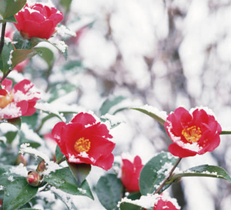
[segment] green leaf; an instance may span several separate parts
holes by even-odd
[[[74,71],[76,73],[83,72],[81,71],[85,70],[83,66],[81,61],[79,60],[72,60],[66,63],[62,66],[61,70],[65,72],[68,71]]]
[[[75,205],[72,200],[73,199],[70,199],[63,195],[65,194],[61,191],[63,193],[59,194],[59,192],[55,191],[52,192],[55,194],[59,199],[60,197],[60,199],[66,206],[68,210],[77,210],[77,209]]]
[[[141,206],[129,203],[125,202],[122,202],[120,205],[120,210],[139,210],[143,209]]]
[[[176,174],[171,177],[168,183],[171,183],[178,179],[182,177],[195,176],[204,177],[208,177],[219,178],[224,179],[230,182],[231,184],[231,178],[229,174],[222,168],[217,166],[209,165],[202,165],[194,167],[193,167],[187,170],[182,173]]]
[[[47,117],[46,115],[46,120],[47,120],[53,117],[57,117],[58,118],[62,121],[64,120],[62,115],[60,115],[60,113],[54,109],[53,105],[46,103],[37,103],[36,105],[36,109],[42,111],[49,114],[48,115]],[[43,121],[42,124],[44,123]]]
[[[12,56],[12,67],[10,68],[13,68],[18,64],[27,59],[31,58],[37,54],[37,51],[33,50],[23,49],[17,49],[13,51]]]
[[[101,204],[108,210],[114,210],[118,209],[117,204],[120,200],[123,194],[123,186],[121,180],[117,178],[118,177],[114,174],[106,174],[106,175],[101,177],[98,181],[96,185],[96,193],[98,197]]]
[[[57,144],[55,152],[56,161],[57,163],[62,160],[64,156],[61,151],[59,146]]]
[[[13,210],[18,208],[22,206],[28,202],[36,195],[38,188],[34,187],[32,187],[26,182],[26,178],[24,177],[13,177],[13,181],[6,180],[8,181],[3,186],[5,187],[3,203],[3,209],[6,210]],[[9,178],[10,174],[8,174],[8,176]]]
[[[21,209],[19,210],[38,210],[40,209],[30,208],[23,208]]]
[[[3,18],[4,19],[10,18],[19,12],[26,3],[26,0],[16,0],[18,1],[12,0],[0,0],[0,14]]]
[[[177,160],[178,158],[166,152],[162,152],[157,155],[147,162],[144,166],[141,172],[139,181],[140,191],[142,195],[145,195],[150,194],[155,192],[166,177],[168,174],[166,175],[164,174],[169,172],[169,171],[173,166]]]
[[[158,111],[155,107],[147,106],[148,105],[141,107],[134,107],[129,109],[133,109],[141,112],[151,117],[157,121],[161,124],[164,125],[165,123],[165,119],[159,115],[164,115],[162,116],[166,115],[165,112],[161,111],[163,112]]]
[[[127,98],[123,97],[124,96],[117,96],[111,99],[107,99],[106,102],[105,100],[101,107],[99,111],[100,111],[100,115],[104,115],[109,112],[110,109],[114,106],[118,104]]]
[[[44,176],[44,181],[65,192],[70,194],[77,195],[81,195],[86,196],[92,199],[93,199],[93,196],[90,188],[86,180],[79,186],[77,181],[76,180],[73,176],[69,168],[70,167],[66,167],[50,173],[49,174]]]
[[[38,47],[34,48],[37,52],[40,57],[45,60],[45,61],[48,65],[50,69],[53,66],[54,62],[54,53],[49,48],[43,47]]]
[[[6,41],[5,39],[4,45],[0,58],[0,69],[3,73],[4,74],[10,70],[8,69],[12,69],[11,66],[12,62],[11,64],[11,55],[12,57],[11,53],[12,53],[14,49],[12,43],[10,42],[6,42]]]
[[[36,37],[32,37],[31,40],[32,46],[36,46],[38,43],[42,42],[46,42],[52,45],[53,46],[61,52],[65,58],[66,60],[67,58],[67,53],[68,47],[65,43],[64,41],[60,41],[59,39],[59,41],[51,42],[50,40],[38,38]]]
[[[70,83],[60,83],[62,84],[58,83],[60,84],[56,84],[50,89],[49,94],[50,92],[50,98],[48,102],[51,102],[71,92],[72,91],[73,91],[77,89],[76,85],[74,85]]]
[[[86,178],[90,172],[91,170],[91,166],[90,164],[86,164],[82,163],[83,164],[68,163],[68,164],[70,168],[70,172],[71,170],[72,174],[76,180],[79,186],[81,185],[81,184]]]

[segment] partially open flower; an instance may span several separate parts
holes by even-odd
[[[203,109],[198,108],[189,112],[182,107],[178,107],[173,113],[169,114],[165,123],[165,128],[169,136],[173,142],[169,147],[169,151],[174,155],[179,157],[183,157],[194,156],[197,154],[201,155],[209,151],[213,151],[220,143],[220,138],[219,134],[221,133],[221,127],[219,123],[218,123],[213,115],[209,114]]]
[[[39,98],[39,93],[37,92],[29,92],[30,89],[34,86],[29,80],[25,79],[16,84],[12,89],[12,84],[13,84],[12,80],[6,79],[4,79],[1,85],[3,89],[0,89],[0,119],[11,119],[16,118],[22,116],[28,116],[34,114],[36,110],[34,106],[35,106],[36,102]]]
[[[28,175],[26,179],[28,184],[35,187],[40,185],[42,181],[42,177],[38,172],[34,171],[30,171],[28,174]]]
[[[139,179],[140,173],[143,167],[142,161],[140,157],[138,156],[137,155],[134,159],[134,160],[132,163],[130,160],[122,158],[122,168],[121,166],[122,171],[121,180],[125,188],[130,192],[139,191]]]
[[[69,124],[65,124],[64,122],[60,122],[56,124],[52,131],[53,136],[60,148],[62,153],[66,156],[69,162],[74,163],[82,163],[91,164],[102,168],[106,170],[111,169],[114,159],[112,152],[116,144],[108,139],[113,137],[110,135],[106,125],[96,121],[96,119],[91,114],[85,113],[79,113],[73,118]]]
[[[14,24],[23,37],[29,39],[33,37],[43,38],[45,39],[49,39],[54,32],[57,25],[63,18],[63,14],[55,8],[41,3],[37,3],[29,6],[27,3],[15,16],[16,21],[17,19],[17,23]]]

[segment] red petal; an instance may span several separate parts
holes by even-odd
[[[105,157],[101,157],[101,158],[97,160],[97,162],[92,165],[94,165],[102,168],[107,171],[108,170],[112,167],[114,161],[114,157],[113,154],[108,155],[110,156]]]
[[[94,124],[96,121],[94,117],[90,114],[81,112],[82,113],[77,114],[72,120],[71,122],[79,123],[83,125],[85,125]]]
[[[18,90],[23,92],[24,94],[28,92],[34,85],[30,82],[30,80],[25,79],[21,81],[15,85],[14,86],[13,90],[15,91],[13,92],[17,92]]]
[[[176,144],[170,144],[168,148],[170,153],[175,156],[181,157],[181,158],[185,157],[194,156],[197,154],[196,152],[184,149],[180,147]]]

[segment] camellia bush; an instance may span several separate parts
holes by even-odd
[[[121,154],[120,160],[113,157],[116,146],[110,131],[121,122],[113,122],[113,117],[108,114],[109,110],[119,104],[123,99],[119,97],[106,100],[102,105],[98,113],[67,109],[57,112],[51,102],[59,97],[58,91],[67,91],[73,88],[70,84],[49,83],[45,91],[38,84],[34,85],[30,79],[25,79],[20,72],[27,66],[33,68],[32,58],[39,57],[48,67],[48,71],[42,75],[44,79],[53,74],[51,70],[54,64],[55,57],[52,48],[56,49],[67,61],[68,51],[68,40],[65,35],[75,35],[61,21],[65,23],[63,13],[50,4],[38,3],[30,4],[23,0],[0,0],[0,17],[1,29],[0,52],[0,126],[0,209],[7,210],[16,210],[57,209],[57,202],[61,201],[67,209],[77,209],[74,201],[68,198],[78,195],[80,200],[82,195],[94,200],[96,196],[105,209],[138,210],[142,209],[155,210],[177,210],[181,209],[175,198],[169,196],[168,188],[185,177],[203,177],[223,179],[231,183],[231,177],[225,170],[217,165],[202,164],[182,171],[179,166],[180,161],[185,158],[203,154],[214,151],[220,145],[220,135],[231,133],[230,131],[223,130],[210,109],[202,107],[193,108],[189,111],[182,107],[178,107],[168,115],[149,105],[137,107],[125,107],[117,109],[114,113],[123,113],[124,109],[134,112],[138,111],[156,120],[172,141],[167,151],[155,154],[147,163],[143,163],[138,153],[132,160],[125,155]],[[98,167],[106,171],[99,179],[93,187],[88,181],[88,176],[93,167]],[[49,124],[52,129],[45,135],[41,134],[41,129]],[[48,137],[56,146],[55,152],[51,150],[46,141]],[[66,71],[79,63],[72,61],[63,67]],[[68,8],[71,1],[60,1],[61,6]],[[35,74],[29,71],[26,78],[33,78]],[[49,200],[51,194],[53,199]]]

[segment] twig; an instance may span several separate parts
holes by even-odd
[[[5,31],[6,27],[6,23],[3,23],[2,28],[1,34],[0,47],[0,57],[2,52],[4,44]]]
[[[168,176],[167,176],[159,187],[154,193],[154,194],[159,193],[162,188],[163,188],[165,184],[172,175],[173,172],[181,160],[183,158],[178,158],[178,159],[171,170]]]

